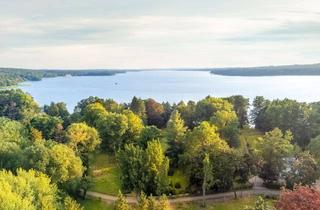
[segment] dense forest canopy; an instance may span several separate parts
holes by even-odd
[[[26,81],[38,81],[44,78],[56,77],[69,75],[74,76],[108,76],[113,75],[117,73],[122,73],[126,71],[116,70],[32,70],[28,69],[8,68],[0,68],[0,86],[9,86],[16,85],[21,82]]]
[[[250,187],[249,177],[259,176],[267,187],[278,187],[285,185],[292,190],[297,183],[304,185],[312,185],[319,178],[320,144],[320,103],[301,103],[291,99],[277,100],[268,100],[260,96],[253,101],[253,109],[248,114],[249,100],[239,95],[225,98],[207,97],[198,101],[181,102],[176,104],[134,97],[130,103],[119,103],[111,99],[92,97],[81,100],[75,108],[73,113],[69,113],[64,102],[52,103],[41,108],[30,95],[18,89],[0,91],[0,172],[2,184],[0,188],[0,200],[9,198],[13,201],[0,204],[0,209],[11,209],[12,202],[19,205],[38,206],[43,205],[51,209],[82,209],[74,199],[82,199],[93,184],[91,171],[93,162],[92,155],[101,154],[113,157],[118,168],[119,190],[125,193],[134,193],[143,201],[167,205],[167,197],[163,196],[157,201],[147,196],[176,195],[183,193],[198,194],[201,190],[204,196],[208,192],[223,192]],[[171,177],[180,170],[185,179],[183,189],[179,180],[174,184]],[[29,197],[23,197],[27,192],[35,194],[40,197],[49,196],[47,204]],[[114,208],[117,209],[127,204],[121,192]],[[20,183],[30,182],[29,188],[23,188]],[[37,183],[43,183],[48,187],[39,189]],[[19,183],[15,186],[7,188],[12,182]],[[253,132],[253,136],[243,134]]]

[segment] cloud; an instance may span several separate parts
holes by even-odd
[[[178,44],[182,39],[186,42],[199,42],[217,40],[221,38],[244,34],[257,31],[272,26],[268,20],[258,20],[234,18],[221,18],[200,16],[190,17],[164,16],[139,16],[128,18],[79,18],[75,19],[71,18],[63,18],[46,21],[41,20],[33,21],[22,19],[0,19],[1,30],[0,37],[0,47],[12,46],[10,47],[43,46],[86,43],[84,44],[95,44],[100,43],[104,44],[111,43],[144,43],[148,44],[152,43],[156,45],[165,41]]]
[[[318,62],[319,53],[316,49],[320,44],[318,40],[320,33],[319,11],[320,3],[315,0],[311,0],[306,3],[299,0],[268,1],[254,0],[219,0],[215,1],[207,0],[200,1],[188,0],[165,0],[161,1],[131,0],[116,1],[108,0],[80,0],[76,1],[62,0],[51,1],[45,0],[12,0],[10,1],[0,1],[0,66],[18,66],[47,68],[80,67],[90,68],[113,67],[138,67],[225,66],[244,66],[295,63]]]
[[[283,42],[304,41],[308,39],[316,42],[320,36],[320,21],[309,21],[293,22],[289,21],[271,29],[265,30],[260,32],[242,35],[235,37],[228,37],[221,40],[236,42]]]

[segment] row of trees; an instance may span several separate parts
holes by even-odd
[[[126,71],[116,70],[32,70],[28,69],[6,68],[0,68],[0,87],[7,86],[17,85],[19,83],[25,81],[38,81],[44,78],[56,77],[69,75],[76,76],[108,76],[113,75],[117,73],[123,73]]]
[[[319,135],[320,133],[319,126],[320,128],[320,103],[309,103],[311,104],[297,102],[297,101],[288,99],[280,100],[275,100],[271,101],[264,98],[260,96],[255,98],[253,102],[253,109],[251,115],[255,128],[261,131],[266,132],[270,131],[275,128],[280,128],[284,132],[288,130],[292,131],[293,137],[293,142],[304,148],[308,145],[311,139]]]

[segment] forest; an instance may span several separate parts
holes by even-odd
[[[212,74],[222,75],[227,76],[275,76],[296,75],[320,75],[320,64],[311,64],[303,65],[299,64],[301,65],[293,65],[273,66],[253,67],[249,67],[227,68],[213,68],[211,71]]]
[[[253,108],[249,113],[249,99],[239,95],[223,98],[218,98],[209,96],[199,101],[180,102],[176,104],[160,103],[152,99],[143,99],[134,97],[130,103],[119,103],[111,99],[92,97],[81,100],[75,108],[73,113],[69,113],[64,102],[56,102],[40,107],[30,95],[18,89],[0,91],[0,209],[61,209],[72,210],[83,209],[86,202],[86,194],[90,191],[95,191],[118,195],[118,199],[110,208],[118,210],[136,209],[143,210],[156,210],[175,209],[171,205],[168,197],[185,194],[192,195],[202,195],[225,192],[233,192],[237,198],[237,192],[252,187],[249,179],[256,176],[262,179],[265,187],[271,189],[283,189],[278,197],[270,203],[260,196],[254,204],[244,209],[279,209],[286,210],[298,205],[313,209],[319,207],[320,193],[311,187],[319,177],[320,152],[320,103],[301,103],[291,99],[277,100],[268,100],[261,96],[256,97],[252,104]],[[126,199],[126,195],[132,195],[137,198],[138,204],[131,206]],[[96,167],[99,162],[103,164],[114,164],[106,171]],[[103,174],[107,174],[108,178],[101,182],[98,177]],[[114,177],[109,176],[113,167],[117,169]],[[204,199],[202,206],[207,206]],[[98,157],[106,157],[102,161]]]
[[[43,78],[47,78],[64,76],[68,75],[75,76],[111,76],[117,73],[123,73],[126,71],[120,70],[31,70],[27,69],[9,68],[0,68],[0,87],[11,86],[18,85],[18,83],[26,81],[38,81],[42,79]]]

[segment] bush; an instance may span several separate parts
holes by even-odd
[[[176,185],[174,186],[176,189],[180,189],[181,188],[181,184],[178,182],[174,184]]]

